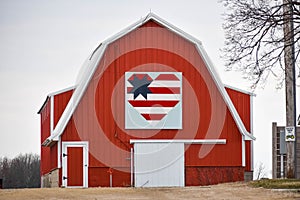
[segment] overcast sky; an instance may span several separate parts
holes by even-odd
[[[42,105],[48,94],[74,85],[78,73],[83,62],[99,43],[148,14],[150,10],[174,25],[202,41],[205,49],[212,60],[224,83],[245,90],[249,90],[249,83],[243,79],[240,73],[234,72],[225,72],[223,62],[220,56],[220,50],[224,43],[224,33],[222,29],[222,14],[224,10],[217,0],[209,1],[200,0],[188,1],[168,1],[154,0],[150,1],[138,0],[133,1],[69,0],[0,0],[0,89],[1,93],[0,104],[0,156],[14,157],[20,153],[40,153],[40,119],[37,112]],[[284,89],[276,90],[272,80],[263,88],[255,91],[256,95],[254,102],[254,134],[257,139],[255,143],[254,165],[260,162],[265,163],[268,174],[271,174],[271,122],[276,121],[283,126],[285,122],[285,104]]]

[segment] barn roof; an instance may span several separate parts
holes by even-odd
[[[50,93],[47,95],[46,99],[41,107],[37,113],[38,114],[40,114],[46,105],[48,100],[53,96],[63,93],[68,91],[73,90],[77,87],[74,86],[72,86],[61,90]]]
[[[108,45],[125,35],[151,20],[155,21],[164,27],[186,39],[194,44],[199,53],[202,57],[216,85],[228,107],[235,121],[240,132],[245,140],[253,140],[256,138],[248,132],[245,127],[238,113],[225,89],[225,88],[213,65],[212,61],[211,61],[203,47],[201,42],[196,38],[190,35],[169,23],[153,13],[149,13],[148,15],[120,32],[109,38],[100,44],[92,53],[88,58],[84,64],[83,67],[85,70],[82,75],[81,79],[77,84],[77,86],[68,104],[54,130],[53,129],[53,134],[42,144],[47,145],[54,141],[58,141],[59,137],[63,132],[73,114],[83,95],[93,75],[97,68],[97,66],[105,51]]]

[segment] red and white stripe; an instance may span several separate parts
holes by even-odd
[[[127,88],[127,92],[126,97],[129,104],[133,106],[150,124],[154,125],[158,123],[162,119],[178,104],[181,98],[181,82],[175,74],[160,74],[154,79],[148,87],[152,93],[148,93],[146,100],[141,94],[134,100],[134,94],[129,93],[133,87],[128,80],[126,84]]]

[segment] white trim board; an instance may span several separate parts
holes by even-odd
[[[73,90],[77,87],[75,86],[72,86],[65,88],[51,93],[47,95],[50,96],[55,96],[62,93],[67,92],[71,90]]]
[[[243,137],[242,138],[241,142],[242,144],[242,166],[245,167],[246,165],[246,156],[245,141]]]
[[[50,137],[53,133],[54,127],[54,96],[50,96]]]
[[[254,135],[254,129],[253,118],[254,120],[253,115],[254,115],[253,112],[253,107],[254,101],[253,103],[254,99],[253,96],[250,96],[250,121],[251,119],[250,123],[250,127],[251,125],[250,130],[252,135]],[[253,141],[251,141],[251,151],[250,149],[251,157],[251,169],[253,172],[254,168],[254,152]]]
[[[193,139],[195,140],[189,139],[177,139],[173,140],[165,139],[131,139],[130,142],[130,144],[141,143],[176,143],[193,144],[226,144],[226,139]]]

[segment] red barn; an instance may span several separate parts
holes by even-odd
[[[116,186],[153,187],[168,186],[188,186],[205,185],[244,180],[253,175],[252,143],[254,139],[252,132],[252,94],[230,87],[224,87],[200,41],[167,22],[154,14],[151,14],[100,44],[88,58],[80,75],[81,79],[75,87],[49,94],[39,113],[41,117],[41,174],[43,187],[83,187]]]

